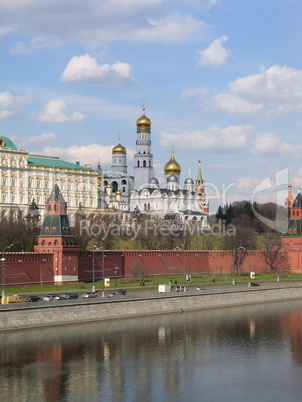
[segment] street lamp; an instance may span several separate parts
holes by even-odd
[[[4,284],[4,267],[5,257],[3,257],[1,258],[2,266],[2,297],[6,296],[5,295]],[[11,248],[12,246],[13,248],[13,244],[10,244],[10,245],[6,247],[3,249],[3,253],[4,253],[6,249],[7,250]]]
[[[99,251],[99,247],[98,249],[94,244],[94,248],[95,250],[93,252],[93,281],[92,292],[95,292],[95,251]]]
[[[186,250],[184,250],[184,291],[188,290],[186,288]]]
[[[243,247],[239,247],[238,250],[240,250],[244,251],[248,253],[249,261],[249,278],[248,287],[251,287],[251,283],[250,280],[251,276],[250,265],[250,250],[247,250],[247,249]]]
[[[104,258],[105,256],[104,251],[103,249],[103,253],[102,266],[102,297],[105,297],[104,286]]]

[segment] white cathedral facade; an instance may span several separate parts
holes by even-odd
[[[129,176],[127,169],[127,153],[126,148],[121,145],[119,137],[118,145],[112,149],[112,157],[111,174],[104,176],[101,187],[103,195],[102,201],[106,207],[117,209],[126,215],[135,211],[162,219],[174,219],[182,221],[187,220],[201,221],[202,225],[207,226],[208,204],[206,198],[204,182],[201,172],[200,161],[197,177],[194,184],[193,178],[189,177],[185,180],[183,189],[180,185],[180,179],[181,167],[175,159],[173,150],[170,160],[166,164],[164,168],[165,178],[165,185],[160,188],[159,181],[154,177],[153,160],[153,156],[151,148],[151,121],[145,114],[145,107],[143,107],[142,115],[136,122],[137,129],[136,150],[134,157],[134,176]]]

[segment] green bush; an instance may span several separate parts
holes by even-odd
[[[79,282],[77,286],[78,286],[78,289],[85,289],[85,283],[83,282]]]

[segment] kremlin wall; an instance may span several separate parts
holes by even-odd
[[[214,276],[234,273],[233,251],[167,250],[126,250],[122,251],[112,250],[89,250],[81,251],[75,243],[69,225],[67,214],[67,205],[57,185],[55,185],[45,206],[45,215],[35,252],[29,253],[0,253],[1,262],[4,267],[4,280],[5,286],[15,286],[53,284],[60,285],[64,283],[93,282],[93,272],[96,280],[102,279],[104,269],[104,277],[113,279],[132,276],[143,277],[151,277],[155,275],[179,275],[179,283],[183,282],[183,274],[190,274],[198,277],[207,274]],[[289,223],[286,231],[283,235],[278,259],[279,263],[279,274],[291,272],[301,275],[302,267],[300,251],[302,251],[302,197],[300,191],[294,201],[291,200]],[[240,272],[245,275],[250,272],[261,273],[269,273],[270,269],[265,260],[265,251],[253,251],[244,251],[245,256],[240,267]]]

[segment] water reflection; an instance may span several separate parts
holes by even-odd
[[[7,401],[64,401],[106,400],[145,401],[230,400],[241,401],[244,395],[247,400],[267,400],[293,400],[301,394],[302,356],[302,301],[266,304],[143,318],[84,324],[65,327],[55,327],[0,334],[1,350],[0,354],[1,364],[0,374],[1,399]]]

